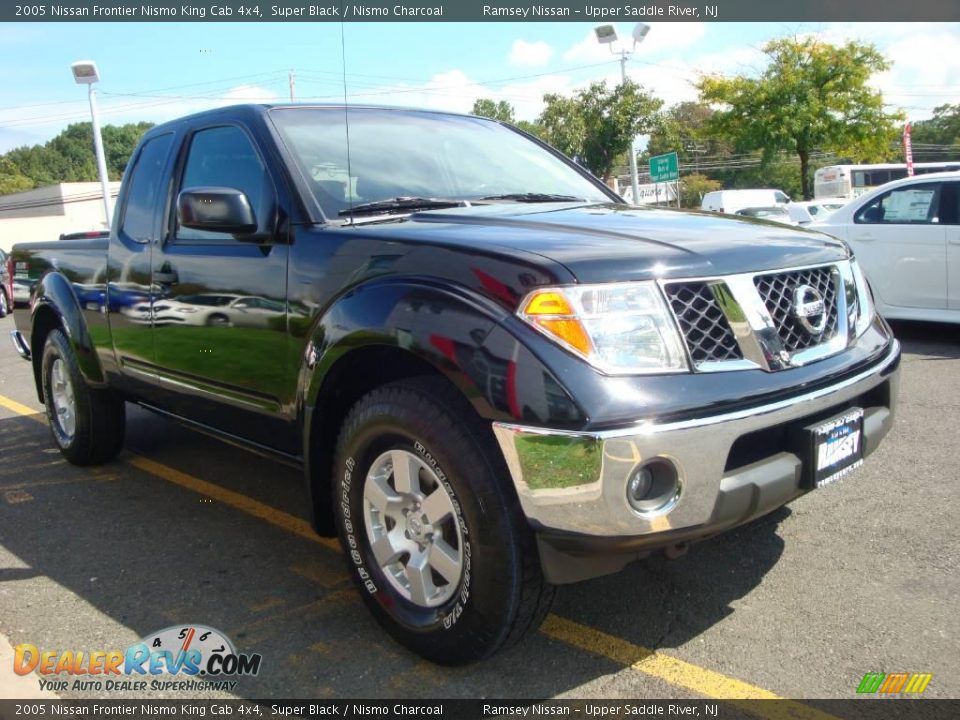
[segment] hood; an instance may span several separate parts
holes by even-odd
[[[777,223],[702,212],[639,208],[614,204],[556,203],[531,205],[500,203],[417,213],[402,222],[382,225],[377,229],[418,242],[461,247],[468,250],[502,248],[536,254],[565,266],[580,282],[609,282],[674,277],[696,277],[770,270],[837,261],[849,257],[845,244],[823,234]]]

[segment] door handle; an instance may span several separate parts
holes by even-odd
[[[852,238],[857,241],[869,242],[874,240],[877,238],[873,234],[865,233],[863,234],[857,234]]]

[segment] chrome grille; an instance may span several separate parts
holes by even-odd
[[[682,332],[690,356],[695,365],[706,362],[740,360],[743,356],[734,334],[726,318],[707,283],[701,282],[667,284],[664,288],[668,300]]]
[[[754,283],[763,302],[769,312],[786,351],[791,353],[813,347],[829,341],[837,334],[839,312],[836,282],[831,267],[821,267],[782,273],[759,275],[754,278]],[[793,310],[795,289],[804,285],[808,285],[817,291],[823,299],[827,316],[823,334],[818,336],[806,330],[795,316]]]

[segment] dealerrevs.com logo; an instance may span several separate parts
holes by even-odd
[[[124,650],[43,650],[30,643],[17,645],[14,650],[14,673],[24,675],[35,671],[41,675],[40,688],[56,692],[65,690],[110,691],[232,691],[237,687],[239,676],[255,676],[259,673],[262,659],[260,654],[237,653],[232,642],[221,631],[202,625],[171,626],[147,636]]]

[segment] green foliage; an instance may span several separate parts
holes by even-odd
[[[472,110],[472,114],[514,124],[515,124],[514,114],[514,110],[510,103],[502,100],[498,102],[490,99],[477,99],[474,103]]]
[[[700,208],[703,195],[709,192],[722,189],[722,183],[716,180],[709,178],[702,174],[694,173],[683,177],[680,184],[681,201],[682,207],[693,208]]]
[[[710,121],[715,111],[707,105],[697,102],[683,102],[673,106],[658,116],[650,136],[647,151],[650,156],[676,151],[682,166],[695,166],[698,156],[716,156],[731,153],[730,143],[710,133]]]
[[[21,190],[63,182],[95,181],[99,179],[95,159],[91,123],[77,123],[71,125],[45,144],[17,148],[0,157],[0,194],[19,191],[7,188],[15,187]],[[107,125],[101,128],[109,180],[119,180],[132,153],[141,137],[154,124],[147,122],[141,122],[118,126]],[[8,176],[14,178],[8,182]]]
[[[918,161],[956,160],[960,158],[960,104],[945,104],[934,109],[933,118],[914,123],[912,127],[912,141],[914,145],[927,144],[932,144],[952,147],[939,148],[940,152],[934,151],[925,151],[920,148],[914,147],[914,159]]]
[[[638,84],[629,81],[609,90],[604,82],[596,82],[571,97],[550,94],[543,96],[546,106],[538,121],[541,128],[540,136],[565,154],[575,158],[598,177],[605,178],[609,176],[619,156],[629,151],[634,136],[649,132],[654,124],[655,115],[663,103],[649,94]]]
[[[30,189],[34,186],[30,179],[21,174],[20,170],[15,164],[5,157],[0,157],[0,195],[8,194]]]
[[[898,136],[897,124],[903,116],[884,112],[882,95],[867,84],[872,74],[888,69],[889,63],[873,45],[851,41],[840,47],[811,38],[802,39],[785,38],[772,41],[764,47],[769,63],[759,77],[738,76],[731,78],[704,76],[698,83],[701,101],[720,106],[709,121],[712,134],[731,138],[739,151],[761,150],[765,161],[770,161],[779,150],[796,154],[800,161],[799,174],[803,197],[810,197],[809,156],[814,149],[831,151],[854,162],[883,161],[890,155],[891,142]]]

